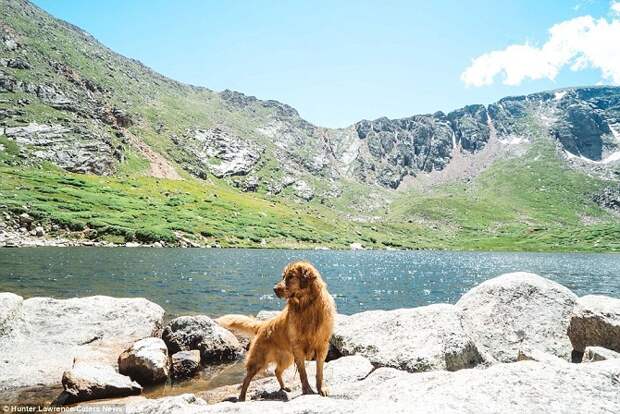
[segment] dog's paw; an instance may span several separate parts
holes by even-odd
[[[286,387],[282,387],[281,390],[287,392],[291,392],[291,389],[290,388],[285,386]]]
[[[313,389],[309,387],[307,388],[302,388],[302,394],[306,395],[309,394],[314,394],[316,393],[312,390]]]
[[[329,394],[329,390],[327,388],[323,388],[318,391],[318,394],[324,397],[327,397]]]

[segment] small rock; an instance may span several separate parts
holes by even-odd
[[[27,213],[23,213],[18,216],[19,223],[24,227],[29,228],[31,224],[32,224],[34,219],[28,214]]]
[[[45,235],[45,232],[43,228],[44,227],[38,226],[34,229],[36,237],[41,237]]]
[[[602,361],[612,359],[616,359],[620,358],[620,353],[601,347],[586,347],[583,357],[582,362],[591,362]]]
[[[136,342],[128,349],[121,354],[118,359],[119,372],[130,377],[143,385],[159,383],[166,381],[169,371],[168,351],[166,345],[162,339],[158,338],[146,338]]]
[[[127,376],[122,375],[116,372],[112,366],[91,366],[83,364],[78,364],[70,370],[63,373],[62,380],[62,384],[64,388],[64,392],[58,397],[57,402],[61,404],[69,404],[96,399],[121,397],[132,395],[140,394],[142,390],[141,386]]]
[[[197,350],[192,350],[188,351],[180,351],[172,355],[171,359],[172,361],[172,377],[175,379],[183,379],[190,378],[200,370],[200,352]]]

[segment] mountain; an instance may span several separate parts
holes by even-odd
[[[535,250],[584,250],[611,251],[620,249],[620,87],[571,88],[503,99],[491,105],[470,105],[446,114],[441,112],[396,119],[363,120],[343,129],[322,128],[303,120],[294,108],[276,101],[265,101],[233,91],[218,92],[169,80],[140,63],[111,51],[83,30],[55,18],[24,0],[0,0],[0,208],[5,229],[31,228],[30,219],[19,219],[25,212],[50,235],[119,243],[131,242],[225,246],[309,247],[346,247],[355,242],[367,247]]]

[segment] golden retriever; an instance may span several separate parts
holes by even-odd
[[[221,326],[254,335],[246,359],[246,374],[238,400],[244,402],[249,384],[253,377],[271,363],[276,363],[275,375],[282,390],[291,391],[285,385],[282,378],[283,373],[294,361],[300,376],[303,394],[315,393],[309,384],[305,367],[305,360],[316,360],[316,387],[319,394],[323,396],[328,395],[323,385],[323,367],[329,348],[329,341],[333,330],[335,310],[335,303],[318,271],[311,263],[299,261],[289,264],[284,269],[281,281],[274,286],[274,292],[280,298],[285,298],[287,303],[282,312],[272,319],[264,321],[241,315],[225,315],[216,320]]]

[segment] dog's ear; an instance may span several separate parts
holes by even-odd
[[[304,288],[308,287],[310,283],[311,283],[315,280],[317,276],[315,271],[312,267],[304,266],[300,268],[300,288]]]

